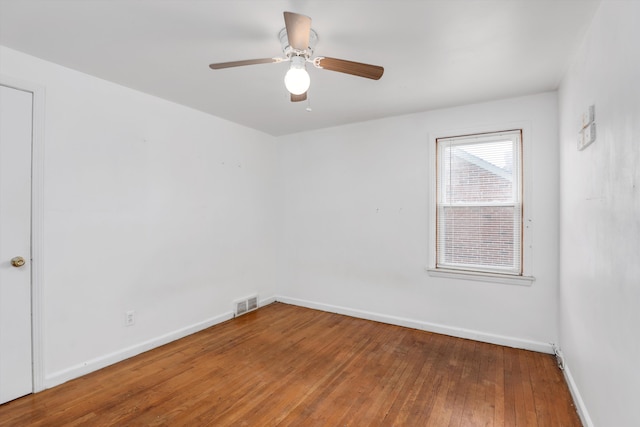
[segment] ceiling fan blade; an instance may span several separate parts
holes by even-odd
[[[297,95],[291,94],[291,102],[298,102],[305,101],[307,98],[307,92],[302,93],[304,94]]]
[[[210,64],[209,67],[214,70],[242,66],[258,64],[273,63],[283,61],[279,58],[263,58],[261,59],[257,59],[227,62]]]
[[[307,16],[291,12],[284,12],[285,27],[286,27],[289,44],[293,49],[301,51],[307,50],[309,47],[309,41],[311,26],[311,18]]]
[[[314,63],[320,68],[367,78],[377,80],[381,78],[384,72],[384,67],[373,65],[350,61],[327,57],[318,57]]]

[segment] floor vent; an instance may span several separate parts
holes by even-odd
[[[252,296],[245,299],[235,301],[235,307],[234,316],[238,316],[254,310],[258,308],[258,295]]]

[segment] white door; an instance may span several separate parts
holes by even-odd
[[[31,169],[33,93],[0,85],[0,404],[33,392],[32,373],[31,281]]]

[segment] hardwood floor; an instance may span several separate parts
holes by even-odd
[[[282,304],[275,303],[253,312],[51,389],[0,406],[0,426],[153,426],[157,425],[186,426],[507,426],[581,426],[567,387],[553,356],[440,335]]]

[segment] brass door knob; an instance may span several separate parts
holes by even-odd
[[[11,259],[11,265],[15,267],[20,267],[24,265],[25,263],[24,257],[18,256]]]

